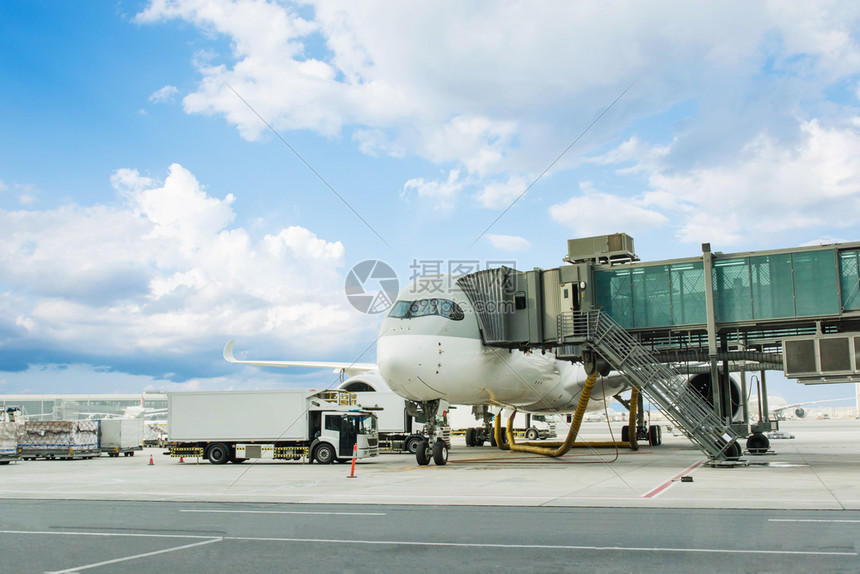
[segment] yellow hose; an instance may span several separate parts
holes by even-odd
[[[628,431],[629,445],[631,449],[635,451],[639,448],[637,436],[637,422],[639,399],[639,390],[634,386],[631,390],[631,395],[629,405]]]
[[[516,452],[525,452],[555,457],[562,456],[572,448],[599,448],[628,447],[635,451],[639,447],[636,434],[639,393],[637,388],[632,388],[631,393],[628,423],[628,441],[603,441],[575,443],[598,373],[588,376],[581,395],[566,439],[562,442],[543,442],[538,445],[534,443],[523,443],[517,444],[512,430],[515,411],[508,419],[505,430],[506,443],[502,443],[501,418],[501,412],[495,417],[494,426],[494,433],[496,444],[501,450],[510,450]]]
[[[509,419],[506,426],[506,433],[508,444],[499,448],[516,452],[526,452],[555,457],[560,457],[572,448],[579,430],[595,383],[599,374],[595,372],[587,377],[566,439],[563,443],[546,446],[535,446],[531,444],[516,444],[512,431],[513,421],[513,414]],[[497,415],[495,428],[497,445],[501,445],[500,419]]]

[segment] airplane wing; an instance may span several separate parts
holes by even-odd
[[[349,377],[370,371],[374,371],[378,369],[376,363],[364,363],[305,361],[247,361],[239,360],[234,357],[233,350],[235,340],[230,340],[225,347],[223,353],[224,359],[231,363],[273,367],[297,367],[331,369],[337,373],[343,373]]]

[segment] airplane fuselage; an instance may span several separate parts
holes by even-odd
[[[554,411],[570,411],[576,408],[586,376],[583,366],[556,360],[553,355],[489,347],[482,342],[478,320],[471,303],[452,277],[442,275],[440,280],[429,283],[437,289],[428,289],[424,280],[414,282],[401,291],[397,300],[383,320],[377,345],[377,357],[380,373],[392,390],[405,398],[416,401],[444,400],[454,404],[472,405],[489,404],[514,407],[531,412]],[[592,393],[591,409],[603,408],[604,400],[629,387],[623,376],[611,374],[599,379]]]

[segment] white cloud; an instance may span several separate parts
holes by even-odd
[[[621,231],[632,234],[642,230],[663,226],[668,222],[668,218],[661,213],[648,207],[648,203],[641,198],[626,198],[596,191],[591,183],[585,181],[579,185],[583,194],[572,197],[564,203],[551,206],[549,212],[552,219],[570,227],[577,235],[582,237],[615,233]]]
[[[34,339],[70,351],[118,354],[137,349],[163,352],[212,352],[231,336],[257,341],[260,349],[275,349],[301,356],[333,354],[335,343],[368,327],[357,321],[343,294],[343,279],[337,269],[343,266],[344,245],[320,238],[308,230],[294,225],[254,241],[245,229],[227,227],[233,219],[232,194],[222,199],[210,196],[189,171],[174,163],[163,183],[142,176],[134,170],[117,170],[111,179],[124,202],[118,205],[66,206],[44,211],[0,211],[0,277],[10,290],[0,294],[0,328],[14,331],[19,342]]]
[[[167,85],[152,93],[149,97],[149,101],[152,103],[171,103],[178,92],[178,90],[175,86]]]
[[[489,240],[493,247],[508,251],[524,251],[531,248],[531,243],[523,237],[518,236],[504,235],[489,234],[485,237]]]
[[[480,176],[533,171],[556,153],[633,80],[640,82],[582,143],[577,152],[601,144],[615,122],[663,114],[679,103],[700,99],[701,128],[720,137],[728,150],[775,116],[792,117],[804,102],[822,100],[827,86],[841,78],[852,78],[860,69],[860,51],[854,38],[860,16],[857,3],[823,2],[787,7],[781,2],[751,5],[745,2],[724,2],[717,5],[686,5],[668,1],[636,5],[618,0],[596,4],[571,3],[562,5],[438,3],[311,2],[311,12],[290,5],[241,0],[155,0],[136,19],[149,24],[174,19],[188,21],[209,35],[229,38],[232,53],[195,58],[202,80],[184,100],[186,112],[222,115],[248,139],[258,139],[266,128],[224,82],[228,83],[278,129],[311,129],[330,137],[350,128],[364,153],[422,156],[447,168],[458,167]],[[778,68],[783,83],[762,87],[762,66]],[[727,114],[727,103],[749,111]],[[323,42],[324,50],[309,50]]]
[[[495,181],[487,183],[478,195],[477,199],[482,206],[488,208],[507,208],[525,193],[529,184],[526,179],[518,175],[513,175],[504,181]]]
[[[761,241],[789,238],[796,242],[798,233],[810,233],[813,237],[830,233],[832,229],[860,225],[860,167],[856,162],[860,149],[860,117],[838,126],[824,126],[816,119],[799,123],[797,136],[783,142],[763,131],[746,144],[735,161],[681,170],[670,163],[672,147],[657,146],[653,151],[640,142],[627,142],[591,162],[608,165],[617,162],[624,166],[618,173],[633,173],[647,177],[648,190],[629,203],[671,219],[679,240],[690,243],[709,242],[724,245],[739,245],[754,237]],[[590,210],[594,196],[586,190],[586,198],[573,198],[563,206],[553,206],[552,217],[561,222],[580,213],[576,220],[596,212]],[[605,216],[618,219],[614,210],[630,210],[624,198],[600,194]]]
[[[433,205],[435,209],[444,210],[449,210],[453,208],[458,198],[458,195],[464,185],[464,181],[460,179],[460,174],[459,170],[451,170],[446,180],[426,181],[422,178],[409,179],[404,185],[404,194],[414,189],[417,193],[419,197],[427,200]]]

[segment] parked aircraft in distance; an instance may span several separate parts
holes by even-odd
[[[810,401],[788,404],[786,400],[782,396],[767,395],[768,413],[768,419],[773,420],[784,420],[789,416],[793,416],[797,418],[805,418],[809,412],[802,407],[818,404],[853,400],[852,398],[832,399],[827,399],[815,401]],[[759,398],[753,395],[748,402],[748,411],[750,414],[750,419],[757,419],[759,411]]]

